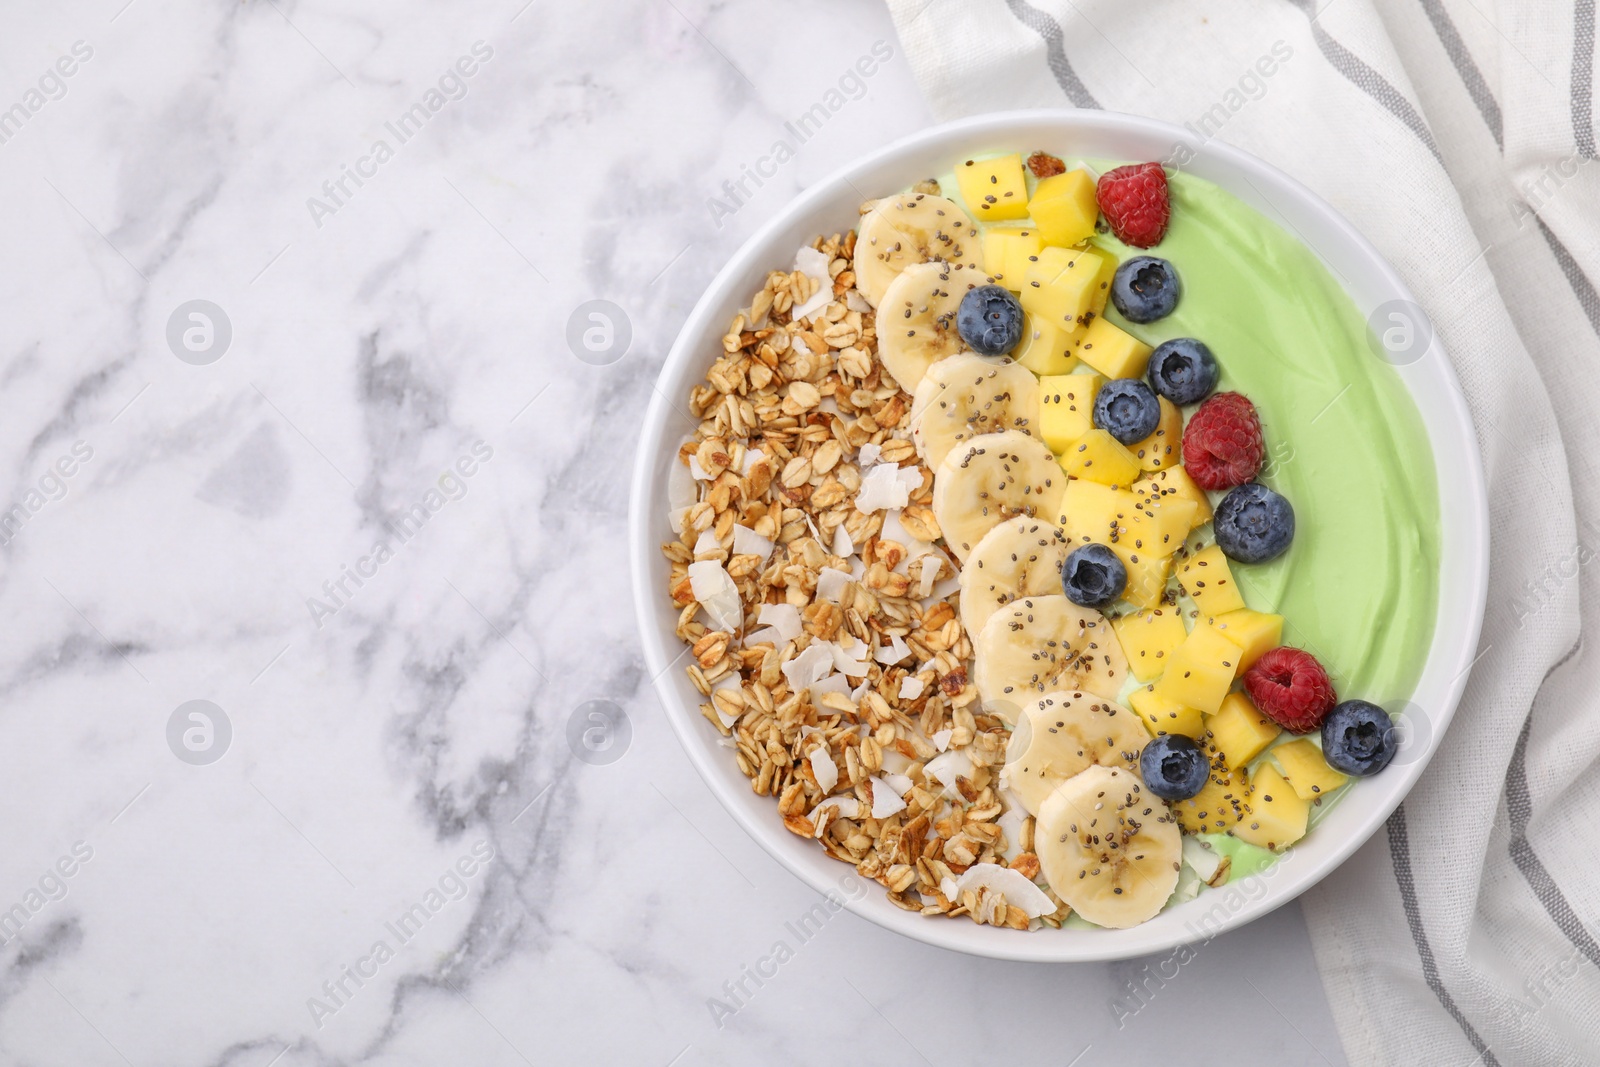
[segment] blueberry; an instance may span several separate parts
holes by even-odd
[[[1063,563],[1061,573],[1064,593],[1072,602],[1081,606],[1098,609],[1109,605],[1121,596],[1127,584],[1126,566],[1108,547],[1098,544],[1086,544],[1074,550]]]
[[[1252,482],[1231,489],[1214,511],[1214,527],[1217,544],[1230,559],[1244,563],[1258,563],[1270,560],[1285,552],[1294,537],[1295,521],[1293,508],[1285,498],[1260,483]]]
[[[1016,297],[1003,287],[996,285],[984,285],[969,290],[962,299],[957,314],[957,329],[963,341],[977,353],[987,356],[997,356],[1009,353],[1020,341],[1023,328],[1023,311]]]
[[[1362,777],[1375,774],[1389,764],[1397,750],[1397,738],[1392,721],[1383,708],[1362,700],[1349,700],[1335,706],[1325,718],[1321,730],[1323,756],[1329,766],[1347,775]]]
[[[1098,393],[1092,410],[1093,424],[1098,428],[1103,429],[1124,445],[1136,443],[1150,436],[1159,424],[1161,412],[1157,395],[1140,379],[1116,379],[1106,383]]]
[[[1180,294],[1179,278],[1173,266],[1167,260],[1150,256],[1138,256],[1124,261],[1115,272],[1111,290],[1111,299],[1118,311],[1131,322],[1142,324],[1153,322],[1168,315],[1176,308]]]
[[[1153,352],[1149,362],[1148,373],[1151,386],[1160,395],[1180,406],[1196,403],[1212,392],[1218,382],[1219,368],[1213,353],[1203,342],[1190,338],[1177,338],[1162,343]]]
[[[1142,751],[1139,762],[1139,772],[1150,792],[1163,799],[1173,801],[1192,798],[1202,790],[1209,779],[1211,767],[1206,755],[1192,739],[1180,734],[1162,734],[1149,741]]]

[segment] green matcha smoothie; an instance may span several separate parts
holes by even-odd
[[[1181,173],[1171,175],[1172,219],[1164,240],[1150,251],[1126,247],[1108,233],[1093,240],[1121,261],[1148,253],[1173,263],[1183,291],[1176,312],[1148,326],[1131,324],[1108,305],[1110,320],[1152,346],[1175,337],[1195,337],[1210,346],[1222,368],[1219,388],[1247,395],[1258,410],[1269,450],[1261,480],[1288,498],[1296,513],[1296,535],[1287,553],[1266,564],[1232,566],[1249,607],[1285,616],[1284,642],[1311,651],[1329,672],[1341,699],[1360,698],[1391,707],[1411,696],[1430,647],[1435,622],[1439,558],[1439,511],[1433,455],[1420,417],[1397,373],[1369,348],[1366,321],[1332,274],[1298,238],[1212,183]]]

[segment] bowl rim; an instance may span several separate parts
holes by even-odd
[[[839,889],[855,872],[791,834],[771,812],[771,800],[732,786],[712,761],[727,762],[726,751],[699,735],[705,725],[697,707],[684,706],[668,674],[687,649],[669,629],[663,630],[650,569],[661,557],[650,506],[662,438],[673,404],[663,386],[685,362],[706,356],[702,346],[720,336],[724,325],[711,319],[733,290],[765,274],[773,261],[766,245],[847,185],[859,194],[855,179],[917,151],[981,134],[1000,139],[1015,127],[1058,126],[1065,135],[1080,130],[1156,135],[1176,146],[1192,144],[1194,132],[1166,122],[1122,113],[1080,109],[1028,109],[983,114],[925,128],[839,167],[798,194],[751,234],[712,279],[681,327],[657,375],[636,454],[629,504],[629,554],[637,619],[651,681],[679,741],[702,780],[739,825],[776,860],[807,885],[875,924],[928,944],[983,957],[1028,962],[1082,962],[1129,959],[1208,939],[1257,919],[1296,898],[1342,864],[1376,832],[1411,791],[1442,742],[1467,683],[1481,634],[1488,587],[1489,527],[1487,494],[1475,430],[1460,384],[1440,340],[1424,358],[1436,361],[1446,383],[1440,427],[1428,427],[1437,468],[1442,426],[1470,445],[1451,457],[1462,465],[1469,498],[1460,504],[1472,521],[1455,532],[1465,552],[1460,573],[1448,577],[1470,583],[1466,598],[1471,610],[1457,647],[1440,649],[1437,625],[1424,672],[1438,663],[1454,673],[1443,689],[1438,714],[1430,714],[1426,748],[1411,762],[1389,768],[1389,794],[1360,816],[1360,825],[1308,866],[1289,867],[1294,848],[1266,871],[1289,874],[1203,928],[1140,936],[1150,923],[1126,929],[1030,934],[934,920],[896,907],[879,894],[840,895]],[[1377,275],[1377,285],[1397,299],[1415,302],[1413,294],[1381,253],[1342,214],[1300,182],[1257,157],[1214,138],[1203,140],[1190,159],[1204,158],[1241,175],[1271,204],[1263,186],[1309,209]],[[799,850],[811,851],[844,876],[831,879]],[[1322,251],[1301,238],[1322,259]]]

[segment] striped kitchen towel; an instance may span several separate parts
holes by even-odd
[[[1600,679],[1582,638],[1581,604],[1600,596],[1600,522],[1592,457],[1600,456],[1600,181],[1594,116],[1595,0],[1231,0],[1227,4],[1177,0],[888,0],[921,87],[941,118],[1030,106],[1100,108],[1159,117],[1250,151],[1291,173],[1341,210],[1409,280],[1451,355],[1473,413],[1490,488],[1493,549],[1488,612],[1476,667],[1450,732],[1422,781],[1372,842],[1304,899],[1317,960],[1350,1063],[1357,1065],[1600,1064],[1600,884],[1593,867],[1600,850]]]

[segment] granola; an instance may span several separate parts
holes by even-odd
[[[1018,929],[1030,926],[1029,913],[991,885],[958,889],[962,876],[982,863],[1017,870],[1030,883],[1039,866],[1031,851],[1032,817],[1003,821],[997,781],[1009,734],[1002,720],[982,713],[971,677],[972,644],[959,619],[958,562],[942,545],[932,506],[933,473],[919,460],[909,427],[912,398],[886,373],[878,356],[876,316],[854,285],[855,232],[815,240],[810,246],[828,281],[800,270],[771,272],[723,337],[722,352],[687,399],[699,425],[677,454],[694,479],[694,501],[674,515],[679,538],[661,547],[671,566],[669,592],[680,613],[676,632],[693,650],[687,673],[702,697],[701,712],[724,739],[755,793],[774,798],[784,825],[879,884],[898,908]],[[708,626],[691,568],[720,570],[739,598],[734,633]],[[885,482],[897,507],[861,511],[857,501],[868,480]],[[1035,924],[1058,926],[1069,911],[1053,893],[1048,906]],[[813,319],[794,316],[826,286],[826,301]],[[948,780],[929,773],[929,763],[943,757],[945,770]]]

